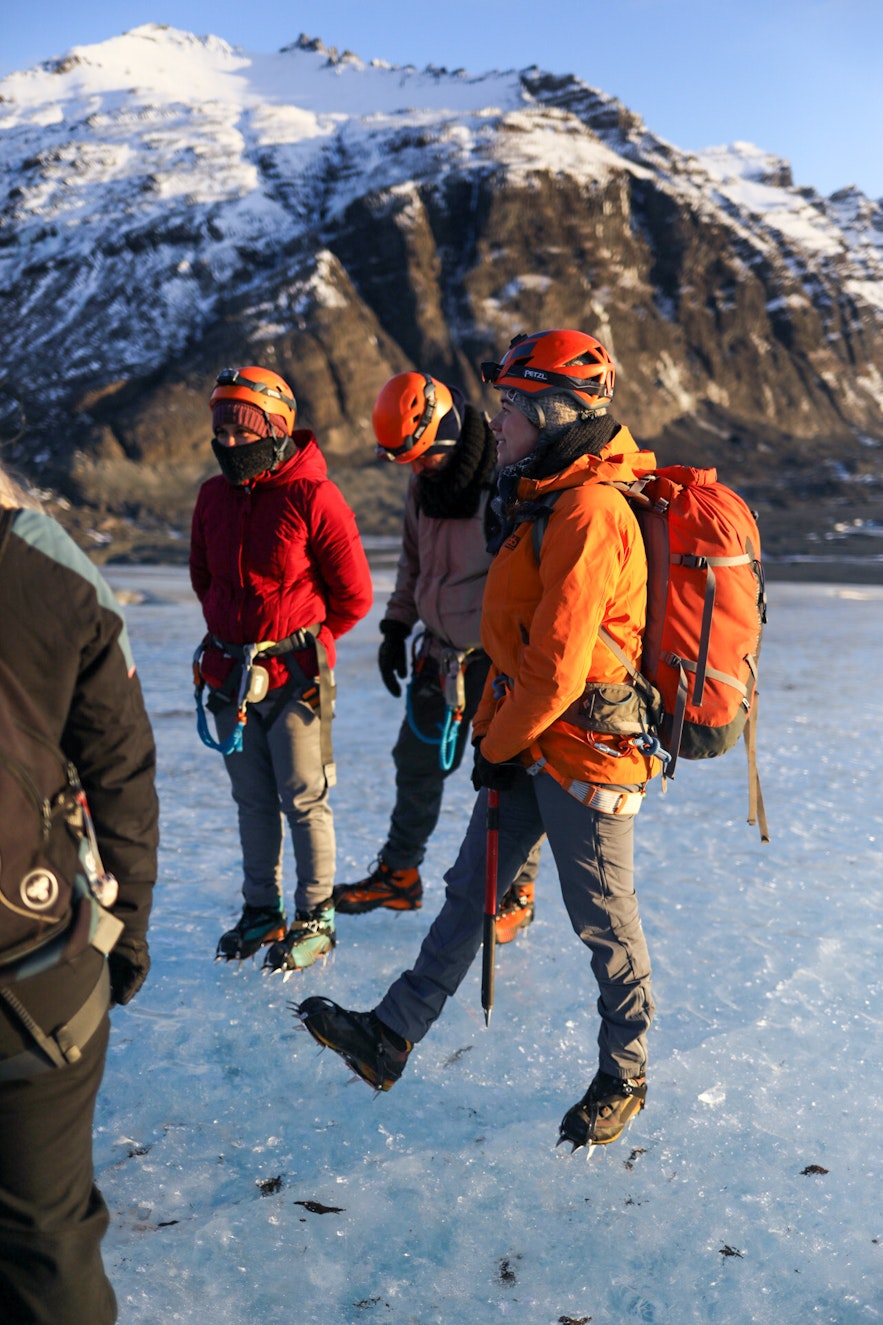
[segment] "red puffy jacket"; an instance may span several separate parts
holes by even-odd
[[[332,667],[336,656],[334,641],[366,615],[372,603],[371,576],[354,517],[337,486],[328,477],[325,461],[311,430],[296,430],[292,436],[298,451],[275,471],[243,486],[235,486],[220,474],[206,481],[200,489],[192,521],[190,564],[191,583],[200,601],[209,632],[219,640],[238,645],[283,639],[303,627],[322,622],[320,637]],[[211,644],[203,654],[203,675],[209,686],[221,686],[236,663]],[[290,675],[282,659],[267,659],[271,688],[285,683]],[[314,648],[293,654],[307,676],[318,674]]]

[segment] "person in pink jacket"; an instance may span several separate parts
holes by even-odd
[[[237,923],[220,937],[217,956],[228,960],[245,959],[270,944],[264,963],[276,971],[306,968],[335,945],[334,903],[335,836],[328,792],[335,779],[330,737],[336,640],[367,614],[373,600],[370,573],[353,514],[328,473],[313,432],[295,428],[296,401],[286,381],[270,369],[251,366],[221,372],[211,396],[213,448],[221,473],[202,484],[192,519],[190,579],[202,606],[208,632],[196,658],[198,693],[207,685],[218,741],[201,726],[203,741],[222,751],[237,809],[243,864],[243,911]],[[284,820],[288,821],[296,864],[295,914],[289,927],[283,904]]]

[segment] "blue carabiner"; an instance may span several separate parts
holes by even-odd
[[[448,772],[452,769],[455,757],[460,725],[462,720],[462,712],[448,708],[445,722],[440,741],[439,760],[440,766],[444,772]]]
[[[661,744],[658,738],[647,733],[643,733],[633,738],[633,745],[645,756],[658,758],[662,762],[664,771],[671,759],[671,755]]]

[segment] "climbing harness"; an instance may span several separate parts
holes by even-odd
[[[633,746],[646,755],[654,755],[665,763],[669,757],[654,734],[645,729],[646,713],[643,705],[630,686],[588,682],[582,697],[565,711],[561,719],[583,729],[590,744],[603,753],[620,758]],[[529,748],[532,763],[525,768],[532,778],[545,771],[567,792],[589,808],[618,817],[631,817],[639,812],[645,793],[645,786],[636,791],[624,791],[568,777],[558,772],[543,755],[538,742],[533,742]],[[493,680],[491,686],[493,697],[499,702],[514,688],[514,679],[500,672]]]
[[[262,715],[265,726],[270,726],[284,704],[293,693],[317,712],[321,720],[320,751],[326,783],[330,787],[337,783],[331,735],[331,721],[334,715],[335,682],[333,670],[329,667],[326,649],[318,637],[321,622],[294,632],[283,640],[241,645],[221,641],[209,633],[198,645],[193,657],[193,671],[198,734],[204,745],[225,755],[241,752],[248,705],[260,703],[269,693],[269,674],[261,660],[281,658],[290,674],[289,681],[283,686],[269,715]],[[203,702],[205,683],[202,674],[202,656],[209,643],[241,663],[237,700],[237,721],[231,736],[224,742],[215,741],[211,736]],[[308,677],[293,657],[294,651],[306,649],[312,643],[315,649],[319,679]],[[232,694],[221,689],[215,692],[224,701],[232,700]]]
[[[581,780],[567,778],[551,766],[542,754],[538,745],[534,744],[529,748],[534,761],[526,770],[529,776],[536,776],[545,770],[570,795],[586,806],[602,813],[624,818],[636,815],[640,810],[646,791],[645,785],[634,791],[626,791]]]

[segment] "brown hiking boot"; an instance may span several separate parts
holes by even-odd
[[[620,1079],[599,1070],[582,1099],[567,1112],[562,1120],[557,1144],[571,1143],[573,1151],[581,1147],[608,1144],[619,1138],[625,1127],[644,1106],[647,1090],[645,1077]]]
[[[534,884],[510,885],[500,902],[495,924],[496,940],[498,944],[508,943],[515,939],[518,932],[526,928],[533,921],[535,912],[534,901]]]
[[[333,894],[336,911],[340,914],[360,914],[382,907],[396,911],[416,910],[422,907],[422,882],[417,868],[394,870],[379,860],[376,866],[368,877],[356,884],[335,886]]]

